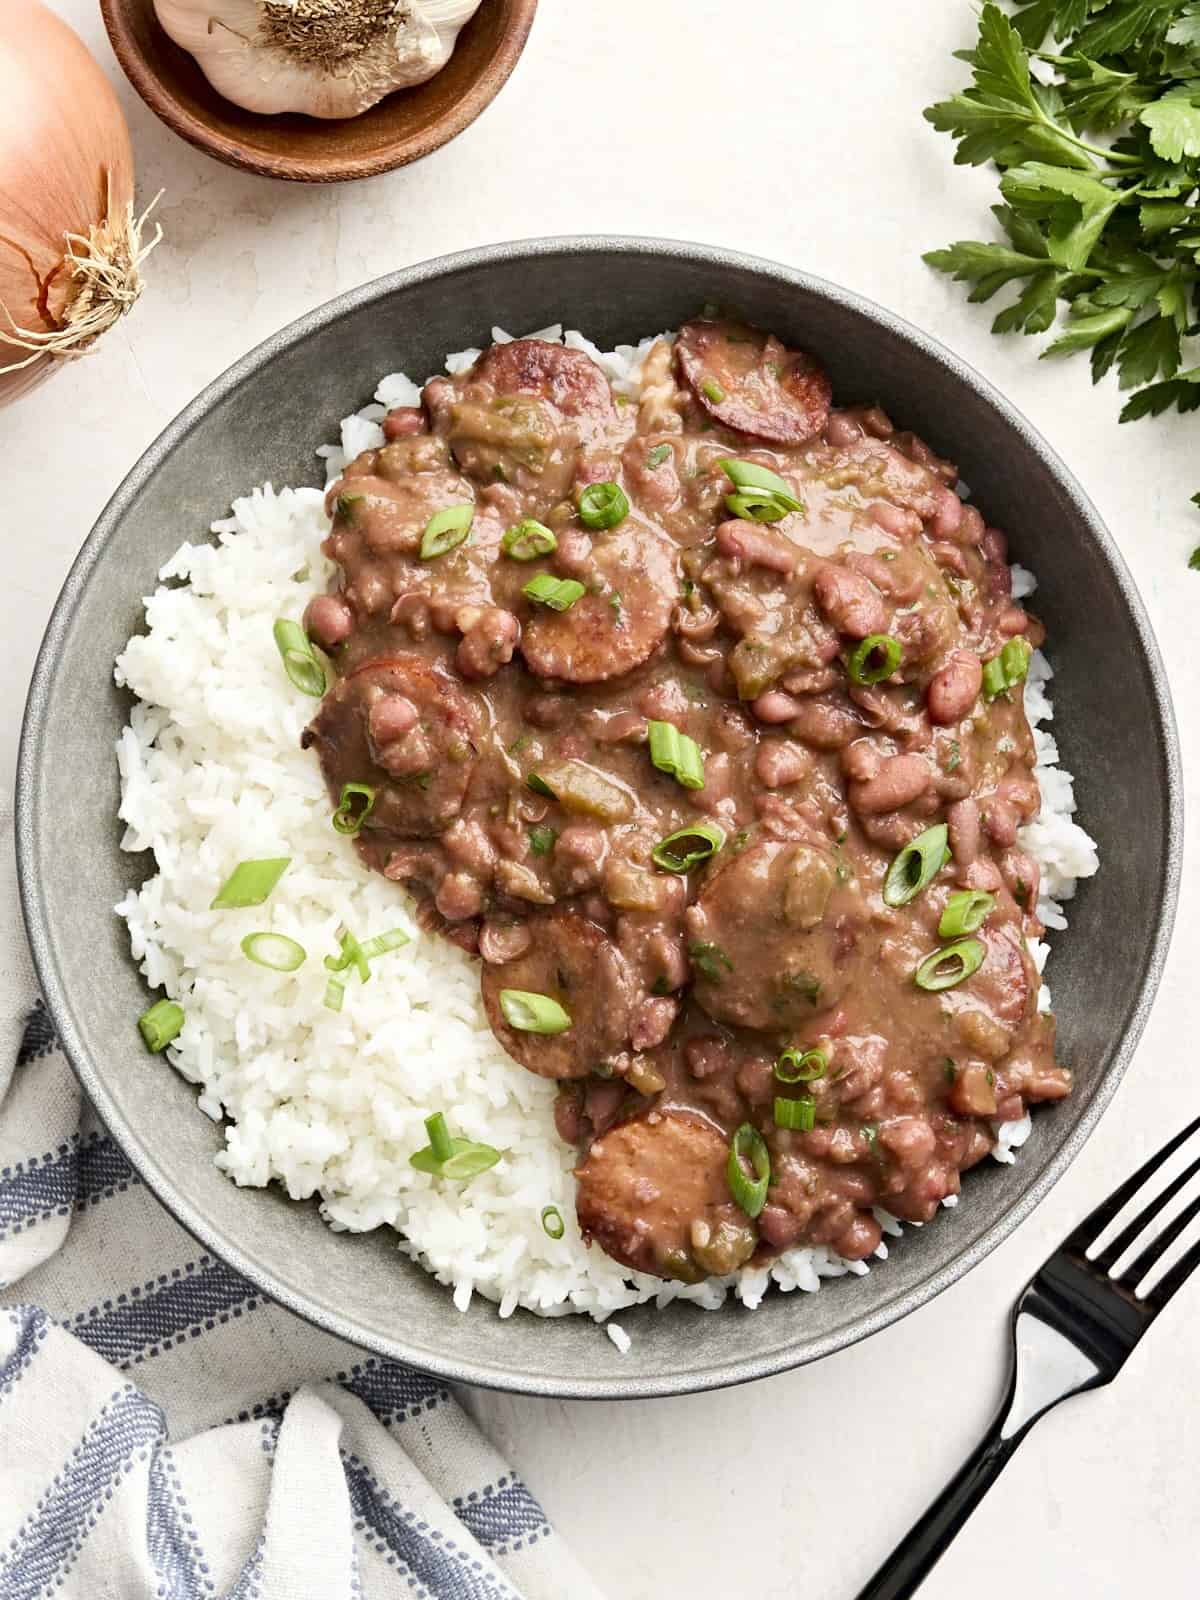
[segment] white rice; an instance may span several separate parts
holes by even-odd
[[[162,584],[146,601],[147,634],[132,639],[116,664],[116,678],[139,699],[117,746],[126,850],[154,850],[159,871],[115,909],[127,921],[133,954],[148,982],[184,1004],[187,1021],[168,1058],[200,1090],[199,1105],[224,1131],[217,1164],[240,1186],[279,1182],[295,1200],[319,1195],[322,1214],[335,1230],[396,1229],[398,1246],[450,1286],[462,1311],[478,1291],[508,1316],[520,1305],[545,1316],[583,1311],[601,1320],[624,1306],[682,1298],[715,1310],[731,1290],[747,1307],[757,1307],[769,1287],[815,1291],[823,1278],[869,1270],[822,1247],[790,1250],[769,1266],[690,1286],[632,1273],[582,1242],[575,1219],[573,1154],[556,1135],[553,1118],[555,1085],[518,1067],[497,1044],[482,1009],[476,963],[457,948],[417,928],[403,893],[363,865],[331,827],[320,766],[298,743],[315,705],[291,687],[281,669],[271,629],[277,617],[300,618],[309,599],[326,588],[332,568],[319,549],[328,529],[321,491],[267,486],[235,502],[231,518],[214,524],[217,543],[184,544],[158,574]],[[1039,653],[1030,667],[1027,704],[1037,743],[1043,810],[1021,841],[1043,866],[1041,917],[1051,929],[1067,926],[1060,906],[1098,865],[1094,843],[1073,820],[1072,784],[1050,735],[1049,665]],[[408,1157],[426,1142],[424,1118],[444,1110],[455,1134],[497,1146],[504,1159],[466,1186],[440,1184],[412,1168]],[[412,942],[373,963],[370,984],[349,984],[341,1013],[326,1009],[324,955],[335,954],[343,924],[363,938],[403,925]],[[330,480],[359,451],[384,443],[379,421],[390,406],[418,403],[419,389],[405,374],[383,377],[372,404],[342,422],[340,444],[321,448]],[[208,904],[239,860],[288,855],[292,863],[265,907],[212,913]],[[654,339],[602,353],[579,333],[555,326],[538,334],[591,354],[622,393],[637,394],[641,364]],[[245,959],[240,940],[259,928],[286,934],[304,945],[308,960],[293,974],[274,973]],[[1029,1118],[997,1128],[996,1160],[1009,1162],[1030,1131]],[[539,1220],[546,1206],[557,1206],[566,1226],[561,1240],[548,1238]],[[447,371],[463,371],[479,353],[471,349],[448,357]],[[622,1354],[630,1345],[625,1329],[610,1323],[609,1335]],[[1015,569],[1014,593],[1029,593],[1033,576]],[[878,1213],[888,1235],[901,1230],[885,1213]],[[1040,971],[1049,947],[1033,947]]]

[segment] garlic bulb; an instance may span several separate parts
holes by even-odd
[[[481,0],[154,0],[157,17],[169,37],[194,56],[212,86],[228,100],[255,113],[270,114],[292,111],[319,118],[344,118],[360,114],[395,89],[426,81],[440,70],[452,53],[458,34]]]

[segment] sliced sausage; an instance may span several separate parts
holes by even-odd
[[[832,912],[838,871],[833,856],[811,844],[763,837],[712,871],[686,918],[696,1000],[713,1019],[759,1029],[778,1029],[805,1022],[836,1002],[847,985],[848,966]]]
[[[705,1252],[722,1228],[737,1228],[747,1244],[742,1260],[752,1252],[756,1238],[753,1227],[731,1198],[727,1175],[729,1148],[721,1132],[698,1116],[670,1110],[623,1121],[595,1141],[578,1169],[577,1213],[583,1237],[632,1270],[694,1282],[707,1274],[695,1251]]]
[[[519,647],[530,670],[539,677],[588,684],[623,675],[646,661],[666,638],[679,589],[676,552],[666,539],[630,518],[612,533],[596,540],[585,572],[579,576],[589,590],[564,612],[531,603]]]
[[[335,684],[305,734],[305,744],[316,745],[335,807],[346,783],[366,784],[376,790],[375,802],[361,829],[364,838],[381,831],[404,837],[426,837],[444,832],[460,812],[476,762],[475,744],[482,723],[479,701],[438,666],[414,655],[396,655],[369,659]]]
[[[608,380],[598,366],[583,352],[538,339],[517,339],[507,343],[494,345],[481,356],[474,368],[474,376],[491,384],[499,395],[532,395],[549,402],[565,417],[604,423],[614,420],[615,410]]]
[[[536,1075],[557,1079],[585,1077],[628,1046],[639,989],[629,967],[607,934],[592,922],[574,913],[557,911],[533,915],[526,924],[532,936],[529,948],[510,961],[483,965],[481,993],[491,1028],[509,1055]],[[571,1019],[570,1027],[558,1034],[540,1034],[513,1029],[503,1016],[499,995],[505,990],[516,990],[549,996],[565,1009]]]
[[[796,445],[822,432],[828,419],[832,390],[827,374],[805,353],[787,350],[778,339],[746,326],[729,322],[695,321],[682,327],[675,347],[680,369],[702,407],[719,421],[732,429],[783,444]]]

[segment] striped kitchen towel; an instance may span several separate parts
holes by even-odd
[[[444,1384],[414,1370],[369,1355],[295,1318],[198,1246],[151,1196],[86,1104],[39,1003],[30,1014],[33,981],[9,883],[0,906],[0,1093],[0,1600],[63,1596],[77,1600],[482,1600],[598,1600],[597,1592],[551,1528],[537,1499],[483,1439]]]

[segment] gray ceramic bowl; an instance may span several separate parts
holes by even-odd
[[[422,264],[345,295],[276,335],[214,383],[165,432],[127,477],[84,546],[55,609],[31,686],[20,758],[17,819],[20,873],[30,939],[47,1002],[83,1086],[145,1180],[196,1237],[280,1302],[347,1339],[447,1377],[517,1391],[581,1397],[635,1397],[701,1390],[774,1373],[820,1357],[879,1329],[928,1300],[977,1262],[1036,1205],[1081,1147],[1109,1098],[1141,1031],[1164,958],[1179,878],[1181,809],[1177,740],[1161,661],[1140,601],[1112,541],[1079,486],[1033,429],[982,378],[930,338],[850,293],[781,266],[714,249],[670,242],[589,238],[516,243]],[[623,1358],[588,1318],[537,1319],[522,1312],[503,1322],[479,1301],[462,1317],[445,1289],[398,1254],[387,1233],[356,1237],[328,1232],[313,1206],[290,1204],[279,1193],[236,1189],[212,1165],[220,1134],[195,1106],[194,1090],[142,1049],[133,1023],[148,1001],[112,906],[153,864],[120,852],[114,743],[128,704],[112,685],[112,661],[129,634],[142,628],[141,597],[153,588],[155,570],[185,537],[196,539],[249,484],[318,482],[313,446],[335,435],[338,418],[364,403],[381,371],[437,371],[445,351],[485,343],[494,322],[520,332],[566,317],[605,347],[676,324],[713,299],[820,355],[842,400],[877,400],[959,465],[991,519],[1010,531],[1015,556],[1036,569],[1056,667],[1057,731],[1087,825],[1099,840],[1104,870],[1083,887],[1051,962],[1064,1057],[1078,1073],[1074,1097],[1035,1116],[1035,1131],[1014,1167],[988,1163],[967,1178],[962,1205],[894,1245],[889,1261],[865,1277],[830,1281],[819,1295],[772,1295],[753,1315],[734,1303],[715,1315],[682,1304],[621,1314],[634,1346]]]

